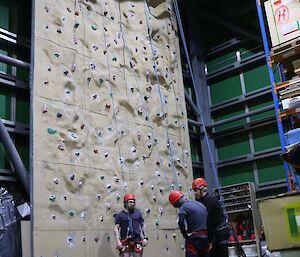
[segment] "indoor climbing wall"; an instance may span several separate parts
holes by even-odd
[[[33,98],[33,235],[34,256],[52,257],[117,256],[113,231],[115,213],[123,208],[123,193],[134,193],[137,198],[137,206],[143,213],[147,227],[149,243],[143,256],[184,256],[183,241],[177,228],[176,220],[177,212],[168,202],[168,193],[174,188],[178,188],[189,194],[192,172],[187,122],[176,21],[171,0],[128,1],[108,0],[35,0]]]

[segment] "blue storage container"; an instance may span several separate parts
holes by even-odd
[[[300,128],[296,128],[296,129],[291,130],[287,132],[284,136],[285,142],[286,145],[290,145],[296,143],[300,141]]]

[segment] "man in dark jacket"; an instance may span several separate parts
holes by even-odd
[[[217,197],[210,195],[207,190],[207,182],[202,178],[196,178],[192,184],[192,188],[195,193],[195,197],[197,201],[201,202],[206,208],[208,213],[208,228],[209,240],[212,244],[212,248],[210,251],[210,257],[228,257],[228,244],[229,230],[229,226],[226,220],[226,216],[224,215],[222,207]]]
[[[207,213],[206,209],[204,205],[198,202],[187,199],[181,191],[174,190],[170,192],[169,197],[170,202],[175,208],[179,208],[179,212],[178,215],[179,219],[178,224],[181,232],[183,236],[186,240],[185,246],[186,250],[186,257],[208,257],[208,251],[209,247],[207,227]]]

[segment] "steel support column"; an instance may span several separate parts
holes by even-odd
[[[191,8],[186,8],[186,16],[191,18],[187,20],[186,28],[188,28],[186,31],[186,38],[189,43],[191,64],[191,68],[193,72],[195,85],[195,92],[197,101],[196,102],[197,107],[199,115],[197,116],[199,125],[202,123],[200,117],[202,114],[204,124],[210,124],[211,122],[209,99],[207,88],[206,77],[205,73],[204,52],[202,45],[198,23],[192,19],[197,16]],[[208,187],[211,193],[213,188],[219,187],[219,180],[217,174],[215,176],[215,171],[217,171],[215,155],[215,147],[214,142],[210,137],[207,141],[204,133],[200,133],[200,138],[203,166],[205,178],[210,186]],[[201,125],[201,132],[203,132],[203,128]],[[206,145],[208,140],[209,145],[210,146]]]
[[[16,172],[16,174],[24,188],[29,200],[30,192],[30,188],[29,175],[21,159],[13,142],[6,128],[3,123],[1,117],[0,119],[0,142],[2,142],[4,146],[4,148],[10,160],[15,168]]]

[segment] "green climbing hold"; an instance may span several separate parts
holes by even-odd
[[[95,31],[96,29],[97,31],[97,25],[96,24],[92,24],[91,28]]]
[[[109,93],[110,97],[114,96],[113,95],[113,93]]]
[[[54,56],[58,58],[59,57],[59,53],[54,53]]]
[[[56,130],[52,128],[48,128],[47,131],[49,134],[55,134],[56,132]]]
[[[114,57],[113,56],[112,61],[117,61],[117,59],[118,58]]]
[[[114,20],[114,18],[115,17],[111,16],[111,20]]]
[[[68,212],[69,216],[71,216],[71,217],[75,215],[75,211],[71,210]]]
[[[157,221],[156,219],[155,224],[157,227],[160,223],[160,221],[158,220]]]
[[[100,85],[105,81],[103,79],[99,79]]]

